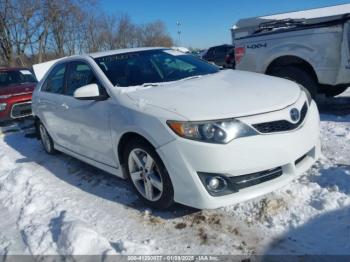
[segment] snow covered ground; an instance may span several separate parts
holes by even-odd
[[[63,154],[52,156],[45,154],[39,141],[30,137],[29,123],[23,123],[18,126],[1,127],[0,142],[0,255],[9,254],[242,254],[350,254],[350,90],[342,96],[328,101],[322,105],[321,133],[323,157],[312,169],[299,179],[286,187],[261,198],[217,210],[201,211],[178,205],[166,212],[148,210],[136,197],[128,183]]]

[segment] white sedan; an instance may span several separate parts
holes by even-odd
[[[33,95],[33,112],[44,149],[51,154],[58,150],[125,179],[130,179],[138,196],[151,206],[165,209],[175,202],[199,208],[217,208],[257,197],[282,187],[310,168],[319,155],[319,114],[315,103],[304,88],[291,81],[248,72],[220,69],[193,56],[162,48],[140,48],[120,50],[68,57],[55,62],[42,78]]]

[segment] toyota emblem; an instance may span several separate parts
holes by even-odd
[[[300,117],[300,113],[298,109],[294,108],[292,110],[291,108],[290,115],[291,119],[294,123],[295,122],[299,121]]]

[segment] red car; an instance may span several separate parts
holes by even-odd
[[[26,117],[31,115],[31,103],[32,93],[37,83],[37,81],[30,69],[24,68],[8,68],[4,69],[0,69],[0,121],[11,120]]]

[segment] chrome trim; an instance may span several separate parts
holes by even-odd
[[[265,177],[271,176],[275,174],[281,173],[282,170],[280,168],[278,169],[274,169],[267,171],[266,171],[265,175],[264,173],[260,175],[261,174],[257,174],[255,177],[248,179],[247,179],[240,181],[234,183],[238,184],[243,184],[257,180],[258,180]]]
[[[275,134],[282,133],[291,132],[297,130],[303,126],[306,121],[309,111],[310,108],[307,102],[308,101],[306,101],[299,110],[300,112],[300,117],[298,122],[292,122],[288,120],[284,119],[282,119],[266,122],[257,123],[251,124],[251,127],[260,134],[263,135]],[[269,125],[271,126],[277,124],[277,122],[286,122],[284,123],[289,124],[293,127],[291,128],[286,130],[278,131],[262,131],[261,125]],[[304,115],[303,114],[303,110],[305,110]]]
[[[13,119],[17,119],[30,116],[32,115],[32,113],[24,115],[18,116],[17,117],[13,116],[13,109],[17,106],[29,104],[32,104],[31,100],[30,102],[26,102],[18,103],[13,104],[11,108],[10,117]]]

